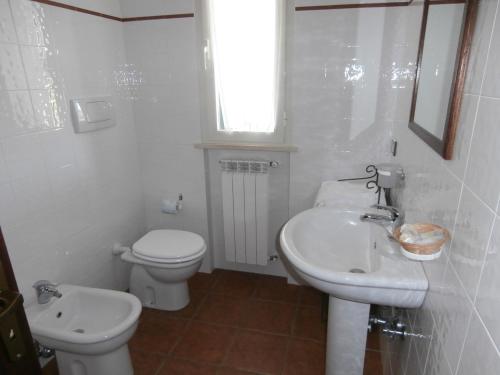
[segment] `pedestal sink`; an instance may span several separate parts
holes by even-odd
[[[360,216],[367,211],[347,208],[318,207],[304,211],[292,218],[284,227],[280,236],[281,246],[286,257],[299,276],[313,287],[329,294],[326,375],[362,375],[363,369],[370,304],[375,304],[405,308],[416,308],[422,305],[428,287],[428,283],[421,264],[407,259],[399,253],[399,244],[390,239],[386,230],[375,224],[360,221]]]

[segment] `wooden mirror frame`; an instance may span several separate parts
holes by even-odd
[[[479,0],[425,0],[423,12],[419,45],[417,63],[416,79],[415,79],[411,109],[409,127],[415,134],[446,160],[451,160],[453,156],[453,151],[460,115],[461,106],[466,76],[472,41],[477,15],[478,4]],[[431,133],[423,127],[415,122],[415,115],[423,52],[429,7],[433,4],[437,5],[450,4],[461,4],[465,4],[461,33],[457,54],[447,113],[446,122],[442,139]]]

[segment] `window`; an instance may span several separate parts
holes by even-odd
[[[283,52],[283,26],[284,0],[206,0],[206,24],[205,68],[207,72],[208,112],[211,121],[207,121],[208,140],[215,141],[226,140],[238,142],[244,141],[283,142],[283,86],[282,67],[284,59]]]

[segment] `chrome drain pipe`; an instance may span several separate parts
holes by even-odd
[[[382,329],[382,334],[389,337],[393,339],[397,337],[403,340],[408,337],[411,337],[425,339],[427,336],[420,334],[407,331],[407,325],[401,321],[400,317],[396,316],[387,319],[371,315],[369,319],[368,327],[368,331],[372,332],[375,326],[380,326]]]
[[[52,349],[44,346],[37,341],[35,339],[35,348],[37,353],[39,357],[46,358],[50,358],[54,356],[55,354],[55,349]]]

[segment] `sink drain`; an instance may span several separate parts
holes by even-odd
[[[356,268],[354,268],[348,271],[351,273],[367,273],[362,269]]]
[[[83,334],[85,331],[85,330],[81,328],[76,328],[78,329],[74,329],[73,332],[79,333]]]

